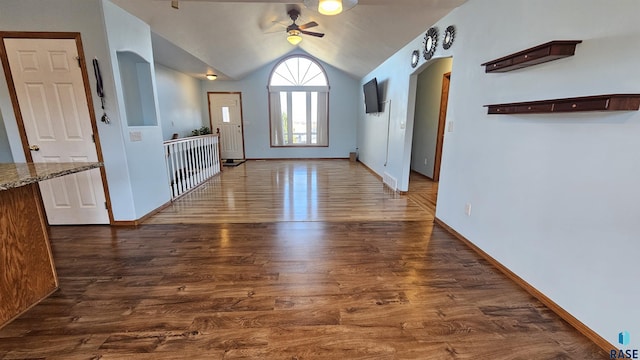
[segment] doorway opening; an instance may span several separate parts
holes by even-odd
[[[409,181],[409,193],[420,194],[435,211],[435,207],[442,160],[442,152],[446,122],[449,89],[453,59],[448,57],[431,61],[423,70],[416,74],[416,93],[412,140],[411,163]]]
[[[27,162],[103,162],[102,156],[82,44],[79,33],[44,33],[0,32],[0,50],[4,71],[23,148]],[[53,225],[109,224],[113,221],[104,168],[97,169],[39,182],[40,192],[48,223]]]
[[[242,102],[241,93],[237,92],[222,93],[220,92],[208,92],[208,98],[210,125],[212,130],[219,135],[220,153],[220,157],[226,166],[237,164],[244,162],[245,157],[242,110]]]

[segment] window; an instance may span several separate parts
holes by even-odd
[[[229,123],[231,122],[230,118],[229,107],[223,106],[221,109],[222,113],[222,117],[223,123]]]
[[[326,75],[319,64],[309,58],[302,56],[294,56],[286,59],[276,65],[272,73],[268,87],[269,91],[271,142],[271,147],[312,146],[328,146],[328,96],[329,88]]]

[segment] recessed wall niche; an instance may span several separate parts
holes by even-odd
[[[151,68],[149,63],[137,54],[129,51],[118,51],[117,55],[126,113],[127,121],[128,126],[157,126],[157,117],[155,105],[151,74]]]

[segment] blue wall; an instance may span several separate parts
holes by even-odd
[[[107,31],[111,62],[113,69],[117,106],[117,114],[111,126],[120,128],[126,157],[126,164],[129,174],[128,181],[130,185],[134,213],[128,216],[134,219],[139,219],[170,201],[171,197],[167,169],[165,163],[161,124],[157,120],[159,114],[156,91],[155,72],[151,39],[150,26],[107,0],[103,0],[104,19]],[[121,78],[122,74],[119,68],[118,53],[123,51],[134,53],[149,64],[145,67],[144,81],[139,81],[137,85],[146,84],[145,88],[139,89],[143,106],[141,115],[152,120],[141,122],[150,125],[142,126],[130,126],[130,124],[139,124],[139,121],[128,121],[127,116],[132,115],[127,112],[126,107],[125,92],[123,86],[127,86],[128,82]],[[135,133],[140,134],[140,141],[133,140]],[[112,194],[112,199],[116,196],[124,194]],[[114,180],[109,177],[109,184]],[[103,152],[109,151],[103,147]]]
[[[287,158],[349,158],[349,152],[355,151],[356,145],[356,124],[358,108],[362,107],[362,103],[358,96],[361,90],[358,80],[351,77],[345,73],[325,63],[318,61],[327,73],[330,88],[329,107],[329,147],[295,148],[271,148],[269,134],[269,111],[267,87],[269,77],[273,68],[281,60],[279,59],[254,72],[240,81],[203,81],[202,110],[205,124],[209,124],[207,92],[242,92],[245,153],[247,159]],[[307,54],[299,50],[291,53]]]
[[[209,126],[208,122],[207,113],[202,113],[201,95],[202,89],[201,81],[192,77],[166,67],[157,64],[155,65],[159,108],[162,125],[163,139],[168,141],[175,132],[181,137],[191,136],[192,130],[201,128],[203,126]]]
[[[445,136],[436,216],[504,265],[611,343],[616,345],[618,331],[625,330],[640,334],[640,310],[637,305],[640,289],[636,284],[640,271],[636,265],[639,249],[637,220],[640,216],[640,192],[637,184],[640,174],[640,111],[529,115],[487,115],[486,104],[617,93],[640,93],[640,74],[637,60],[640,56],[640,26],[637,21],[640,5],[636,0],[607,1],[603,0],[526,0],[470,0],[435,24],[441,32],[449,25],[456,25],[456,40],[448,51],[439,46],[434,57],[454,57],[448,112],[448,126]],[[387,171],[401,179],[402,186],[408,185],[408,179],[417,73],[426,65],[423,58],[415,71],[409,64],[411,52],[422,48],[424,35],[420,35],[363,79],[362,83],[375,76],[385,84],[385,100],[391,101],[390,161],[385,167],[376,145],[387,136],[380,123],[360,112],[358,130],[361,160],[377,171]],[[549,41],[562,39],[583,40],[572,57],[502,74],[486,74],[481,63]],[[471,216],[465,214],[465,204],[472,204]],[[640,348],[640,340],[632,340],[630,348]]]
[[[7,134],[1,112],[0,113],[0,163],[8,163],[13,162],[13,159],[8,139]]]

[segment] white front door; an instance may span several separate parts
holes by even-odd
[[[78,50],[74,39],[5,39],[4,43],[27,138],[31,151],[33,162],[94,162],[98,160],[82,73],[78,60]],[[41,182],[40,188],[49,224],[109,224],[109,216],[105,204],[105,194],[99,168]]]
[[[242,120],[241,99],[240,93],[209,93],[209,108],[211,125],[214,133],[216,128],[220,128],[220,137],[221,159],[244,159],[244,150]]]

